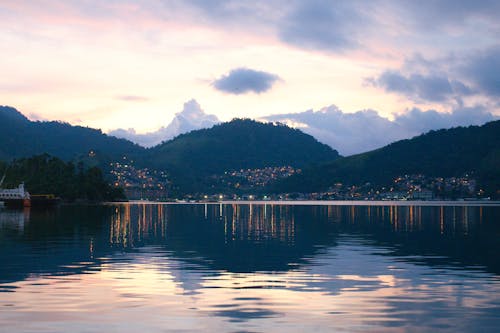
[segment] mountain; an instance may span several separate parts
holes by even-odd
[[[67,160],[73,159],[82,155],[87,155],[91,150],[97,154],[111,158],[117,158],[123,155],[137,155],[144,151],[143,148],[126,140],[108,136],[99,130],[53,121],[47,122],[31,121],[14,108],[6,106],[0,106],[0,159],[5,160],[36,155],[46,153]]]
[[[246,119],[236,119],[230,122],[216,125],[211,128],[191,131],[154,147],[146,149],[124,139],[120,139],[104,134],[98,130],[53,121],[49,122],[31,121],[15,109],[8,107],[0,107],[0,160],[9,160],[43,154],[49,154],[67,161],[73,160],[82,161],[88,166],[100,166],[106,171],[110,161],[117,161],[126,155],[138,167],[166,171],[174,186],[182,193],[205,190],[210,186],[211,176],[224,174],[225,171],[276,166],[291,166],[297,168],[302,168],[314,163],[331,161],[339,157],[338,153],[328,146],[320,143],[310,135],[283,125],[266,124]],[[184,112],[178,115],[180,129],[184,119],[194,119],[198,113],[197,104],[187,103]]]
[[[181,134],[189,132],[193,130],[212,127],[214,125],[220,123],[219,119],[214,115],[206,114],[201,108],[197,101],[193,99],[184,104],[184,107],[182,111],[177,113],[171,123],[167,127],[162,127],[156,131],[144,134],[139,134],[133,129],[118,129],[109,132],[109,135],[126,139],[146,147],[151,147],[173,138]]]
[[[277,125],[270,123],[263,123],[247,119],[234,119],[233,121],[216,125],[209,129],[203,129],[180,135],[174,139],[152,148],[148,152],[146,163],[155,168],[169,170],[174,182],[185,191],[200,191],[204,189],[210,176],[217,174],[222,174],[226,171],[253,168],[260,168],[270,166],[284,166],[288,165],[301,168],[311,164],[335,160],[340,155],[328,146],[320,143],[311,136],[300,131],[283,125]]]
[[[349,184],[363,184],[367,182],[374,184],[390,184],[394,178],[403,175],[420,174],[437,177],[449,177],[460,176],[466,173],[472,173],[487,190],[494,194],[500,189],[500,121],[493,121],[481,126],[460,127],[429,132],[412,139],[398,141],[382,148],[365,153],[351,156],[305,170],[302,174],[293,176],[280,182],[274,189],[278,192],[311,192],[322,191],[338,182]]]

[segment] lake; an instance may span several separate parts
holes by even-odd
[[[227,203],[223,204],[115,204],[95,206],[62,206],[52,210],[0,210],[0,332],[333,332],[497,332],[500,325],[500,207],[495,205],[417,205],[384,203],[373,204],[297,205]]]

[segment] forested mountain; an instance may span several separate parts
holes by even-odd
[[[303,167],[316,163],[332,161],[338,158],[339,154],[328,146],[320,143],[311,136],[300,131],[283,125],[267,123],[262,123],[247,119],[234,119],[233,121],[217,125],[209,129],[202,129],[178,136],[174,139],[152,148],[148,152],[147,164],[155,168],[169,170],[175,183],[187,191],[194,191],[202,187],[207,177],[216,174],[220,174],[224,171],[271,166],[286,166]]]
[[[123,156],[127,156],[129,161],[133,160],[138,167],[166,171],[176,188],[183,192],[195,191],[207,185],[207,177],[234,169],[289,165],[302,168],[310,164],[331,161],[339,157],[338,153],[326,145],[320,143],[311,136],[283,125],[266,124],[246,119],[238,119],[206,129],[198,130],[187,133],[149,149],[143,148],[124,139],[120,139],[104,134],[99,130],[77,126],[59,122],[47,122],[31,121],[15,109],[10,107],[0,107],[0,160],[9,161],[20,158],[43,154],[47,154],[68,161],[83,161],[86,167],[98,166],[108,172],[109,162],[121,160]]]
[[[82,155],[86,155],[91,150],[103,156],[114,158],[124,155],[135,156],[143,152],[143,148],[126,140],[108,136],[99,130],[52,121],[48,122],[31,121],[15,109],[10,107],[0,106],[0,160],[7,160],[22,157],[27,157],[39,154],[47,153],[65,160],[70,160]]]
[[[409,140],[398,141],[387,146],[367,153],[341,158],[335,150],[298,130],[280,124],[262,123],[247,119],[238,119],[206,129],[189,132],[149,149],[145,149],[126,140],[110,137],[98,130],[56,122],[38,122],[30,121],[15,109],[8,107],[0,107],[0,159],[5,161],[47,153],[67,161],[84,161],[87,169],[93,166],[101,166],[106,170],[109,161],[118,160],[125,156],[134,160],[138,167],[165,171],[178,193],[198,193],[213,186],[212,176],[224,174],[225,171],[268,167],[287,166],[304,169],[302,174],[293,176],[277,183],[272,190],[276,192],[314,192],[323,190],[338,182],[346,184],[388,184],[396,177],[403,175],[422,174],[431,177],[451,177],[470,173],[490,193],[496,193],[500,187],[500,121],[491,122],[482,126],[458,127],[453,129],[433,131]],[[89,151],[96,152],[91,157]]]
[[[338,182],[350,184],[361,184],[368,182],[375,184],[389,184],[394,177],[407,174],[423,174],[428,176],[443,177],[459,176],[465,173],[472,173],[484,188],[494,195],[500,188],[500,121],[494,121],[481,126],[460,127],[444,130],[432,131],[412,139],[399,141],[379,149],[369,152],[344,158],[305,170],[302,174],[291,177],[279,183],[273,190],[280,192],[312,192],[324,190]]]

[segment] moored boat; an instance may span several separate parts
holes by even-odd
[[[51,207],[56,206],[59,202],[60,200],[61,199],[52,194],[32,194],[30,197],[30,206],[33,207]]]
[[[11,189],[0,189],[0,201],[2,201],[7,208],[17,208],[30,207],[31,205],[30,193],[26,191],[24,187],[24,183],[21,183],[17,188]]]
[[[8,208],[14,208],[37,207],[51,207],[56,206],[61,199],[52,194],[38,194],[32,195],[24,189],[24,184],[20,184],[17,188],[11,189],[0,189],[0,206],[4,206]]]

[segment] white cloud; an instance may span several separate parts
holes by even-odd
[[[171,139],[179,135],[193,130],[210,127],[220,122],[218,118],[214,115],[206,114],[201,108],[197,101],[193,99],[184,104],[184,107],[182,111],[177,113],[171,123],[167,127],[162,127],[156,131],[143,134],[136,133],[135,129],[118,129],[110,131],[108,134],[119,138],[124,138],[146,147],[151,147],[160,143]]]
[[[264,120],[283,122],[290,125],[299,124],[298,128],[314,137],[320,141],[329,145],[343,155],[350,155],[372,150],[402,139],[410,138],[432,130],[460,126],[479,125],[498,118],[481,106],[456,108],[451,113],[442,113],[432,110],[425,111],[415,108],[394,116],[393,120],[380,116],[375,110],[364,110],[353,113],[344,113],[335,106],[329,106],[316,111],[311,110],[300,113],[268,116]]]

